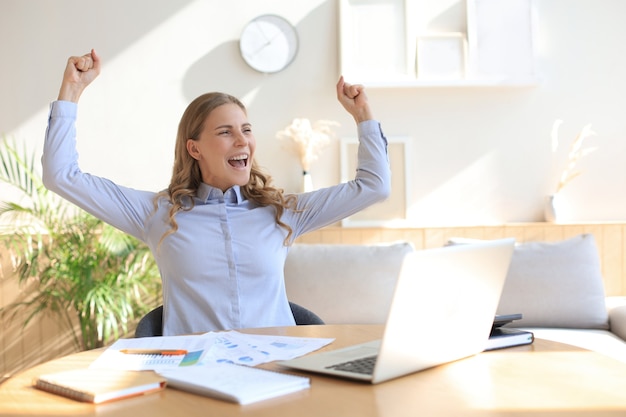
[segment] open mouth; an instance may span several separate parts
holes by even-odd
[[[248,162],[248,155],[244,154],[240,155],[238,155],[233,157],[228,160],[228,163],[232,166],[236,168],[244,168],[247,166]]]

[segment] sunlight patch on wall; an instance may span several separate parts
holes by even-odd
[[[251,90],[242,97],[240,99],[244,104],[247,108],[251,106],[260,90],[261,86],[257,86]]]
[[[498,191],[503,186],[500,181],[501,173],[496,150],[488,153],[470,165],[455,174],[425,195],[414,195],[414,201],[409,208],[409,223],[415,226],[478,225],[486,225],[503,223],[499,214],[499,204],[493,204],[501,199]],[[416,178],[415,183],[420,181]]]

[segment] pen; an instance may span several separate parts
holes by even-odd
[[[150,355],[185,355],[188,353],[187,350],[177,349],[123,349],[119,352],[126,354]]]

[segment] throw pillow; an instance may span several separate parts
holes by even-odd
[[[516,245],[498,308],[497,314],[523,313],[523,318],[508,325],[515,327],[554,327],[608,329],[608,315],[606,305],[606,299],[599,257],[594,237],[590,234],[583,234],[559,242],[529,242]]]

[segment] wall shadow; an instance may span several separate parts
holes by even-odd
[[[0,88],[3,98],[0,102],[0,134],[12,131],[31,117],[47,103],[56,98],[61,80],[62,71],[69,56],[88,52],[91,48],[95,48],[110,60],[180,10],[194,0],[132,0],[109,0],[105,2],[87,2],[76,0],[66,0],[51,2],[47,0],[3,0],[0,6],[0,52],[4,63],[0,68]],[[16,83],[16,80],[29,80],[28,83]],[[60,57],[58,51],[64,51]]]

